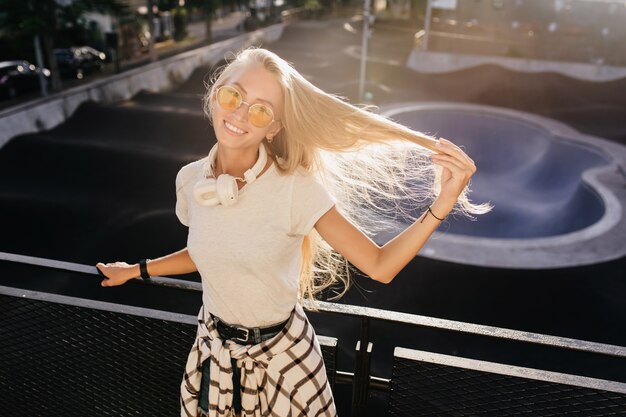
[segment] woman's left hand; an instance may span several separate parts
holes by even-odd
[[[431,158],[435,164],[442,166],[441,189],[440,196],[451,199],[451,201],[456,201],[461,193],[468,184],[472,176],[476,171],[476,167],[473,160],[460,148],[449,140],[440,137],[436,147],[439,153],[432,154]]]

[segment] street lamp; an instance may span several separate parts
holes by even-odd
[[[359,100],[365,100],[365,94],[364,87],[365,89],[366,66],[368,42],[368,38],[372,35],[369,27],[373,22],[374,16],[371,15],[371,0],[364,0],[363,19],[363,28],[361,52],[360,72],[359,91]]]

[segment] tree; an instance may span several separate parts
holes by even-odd
[[[6,36],[28,36],[43,40],[43,48],[45,57],[51,72],[51,87],[53,91],[60,91],[62,86],[54,52],[54,41],[53,37],[55,32],[61,24],[77,24],[77,20],[86,12],[95,12],[106,13],[118,16],[128,12],[127,7],[119,0],[75,0],[65,5],[61,5],[55,0],[0,0],[0,26],[4,29]]]

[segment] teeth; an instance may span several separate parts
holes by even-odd
[[[225,124],[228,129],[236,133],[241,134],[245,133],[246,132],[229,123],[225,121]]]

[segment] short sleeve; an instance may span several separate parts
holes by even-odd
[[[184,191],[183,184],[183,176],[182,174],[183,170],[181,169],[177,174],[175,182],[176,190],[176,201],[175,212],[180,222],[184,225],[188,227],[189,225],[189,220],[187,199]]]
[[[307,235],[310,233],[318,219],[335,205],[336,199],[318,179],[314,175],[306,174],[296,174],[294,178],[292,194],[291,217],[291,233],[298,235]]]

